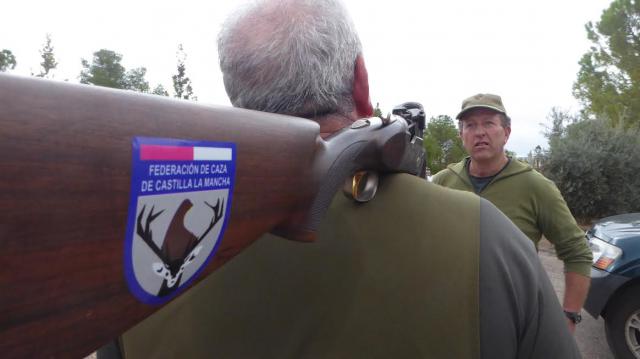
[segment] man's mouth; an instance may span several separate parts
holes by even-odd
[[[489,146],[488,142],[479,142],[475,144],[474,147],[484,147]]]

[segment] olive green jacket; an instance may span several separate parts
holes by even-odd
[[[478,266],[479,254],[479,201],[470,199],[468,194],[445,195],[435,186],[415,186],[418,177],[403,176],[394,181],[385,180],[373,201],[364,205],[353,202],[340,193],[335,198],[315,243],[292,242],[270,235],[260,239],[193,289],[166,306],[163,310],[124,335],[122,339],[125,358],[392,358],[477,358],[479,350]],[[454,212],[468,201],[471,205],[463,209],[473,226],[444,226],[430,223],[441,211]],[[456,270],[445,276],[440,268],[447,268],[456,257]],[[398,209],[413,211],[424,208],[425,196],[433,203],[426,211],[407,213]],[[430,232],[429,240],[420,240],[426,231]],[[452,312],[459,320],[451,321]]]
[[[228,263],[156,313],[120,337],[120,347],[125,358],[383,358],[579,358],[577,347],[568,331],[558,300],[530,242],[493,205],[471,194],[447,189],[408,175],[383,176],[376,197],[366,204],[356,203],[339,194],[335,197],[314,243],[291,242],[271,235],[263,237]]]
[[[553,182],[549,180],[526,164],[516,160],[511,160],[507,167],[496,176],[478,195],[489,200],[505,214],[528,237],[537,245],[543,234],[554,245],[558,258],[564,261],[565,267],[565,272],[575,272],[589,277],[592,260],[592,255],[584,236],[584,232],[577,224],[561,194]],[[445,169],[437,173],[433,178],[433,182],[449,188],[474,192],[466,167],[468,157],[461,162],[450,165]]]

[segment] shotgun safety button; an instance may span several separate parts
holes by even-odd
[[[352,123],[351,128],[352,129],[358,129],[366,127],[370,125],[370,121],[367,119],[360,119]]]
[[[383,127],[393,123],[396,121],[397,115],[387,114],[387,116],[385,117],[379,117],[382,121],[382,125]]]

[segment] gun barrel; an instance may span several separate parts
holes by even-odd
[[[3,357],[76,357],[85,355],[109,341],[159,308],[142,303],[131,294],[125,279],[124,264],[128,211],[131,198],[132,142],[136,136],[235,143],[237,151],[235,180],[228,224],[215,255],[202,274],[209,274],[261,235],[293,215],[312,199],[314,188],[310,169],[319,136],[319,126],[314,122],[292,117],[224,107],[206,106],[190,102],[130,92],[30,78],[1,75],[0,80],[0,264],[0,351]]]

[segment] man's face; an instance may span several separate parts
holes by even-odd
[[[460,134],[465,148],[473,160],[481,162],[501,158],[504,152],[504,148],[511,131],[510,127],[503,127],[499,113],[489,109],[479,108],[465,113],[461,120],[462,126]]]

